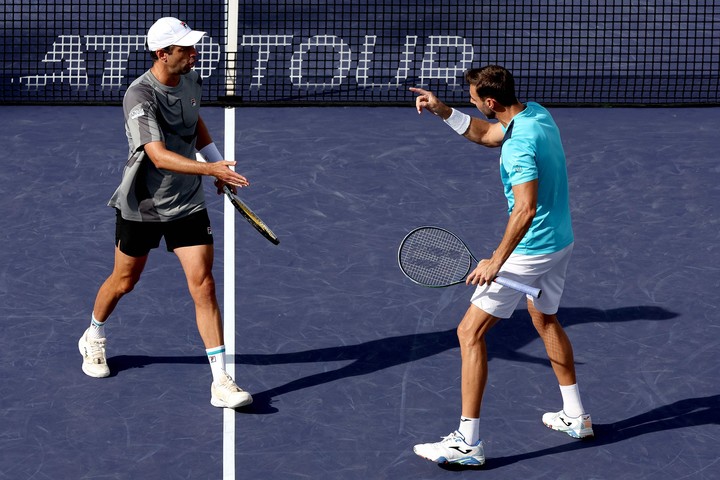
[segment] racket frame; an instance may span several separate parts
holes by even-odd
[[[473,265],[473,261],[477,264],[478,260],[464,241],[454,233],[446,229],[440,227],[429,225],[425,225],[413,229],[403,238],[398,249],[397,257],[398,265],[403,274],[413,282],[419,285],[430,288],[442,288],[465,283],[468,274],[472,271]],[[444,284],[436,285],[427,284],[417,280],[408,274],[402,263],[401,258],[403,247],[408,239],[419,230],[432,229],[442,231],[455,238],[465,249],[472,260],[469,264],[467,270],[459,280]],[[516,281],[502,276],[498,276],[492,281],[525,294],[538,299],[542,294],[542,290]]]
[[[265,238],[275,245],[279,245],[279,239],[269,227],[235,194],[232,191],[228,185],[224,185],[223,190],[231,203],[240,214]]]

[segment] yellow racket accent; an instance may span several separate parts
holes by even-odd
[[[232,204],[236,209],[256,230],[273,244],[278,245],[279,243],[279,239],[265,223],[236,195],[232,191],[226,184],[223,188],[223,190]]]

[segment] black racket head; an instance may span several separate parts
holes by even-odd
[[[469,250],[462,240],[454,234],[440,227],[424,226],[413,230],[405,236],[398,250],[398,264],[403,273],[412,281],[425,287],[444,287],[461,283],[469,273],[472,266],[473,258]]]

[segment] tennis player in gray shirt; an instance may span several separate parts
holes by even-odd
[[[206,33],[191,29],[186,23],[171,17],[163,17],[153,24],[147,33],[147,43],[153,63],[151,68],[131,84],[124,97],[123,108],[129,153],[120,184],[108,204],[116,209],[116,230],[114,268],[97,293],[90,325],[79,340],[79,348],[83,358],[82,370],[88,375],[97,379],[110,375],[106,357],[105,323],[121,298],[135,287],[146,264],[150,250],[158,247],[163,236],[168,250],[176,254],[186,275],[189,290],[195,305],[197,327],[204,343],[212,371],[211,404],[217,407],[237,408],[252,403],[252,396],[241,389],[225,371],[225,350],[221,318],[212,271],[214,250],[212,232],[206,208],[202,182],[202,176],[213,176],[219,194],[225,184],[234,189],[248,185],[248,180],[230,168],[235,162],[225,161],[215,145],[199,113],[202,94],[202,78],[192,69],[198,56],[195,46]],[[205,158],[206,162],[197,161],[197,151]]]

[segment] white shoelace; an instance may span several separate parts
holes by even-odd
[[[229,391],[234,392],[238,392],[242,391],[235,383],[232,378],[231,376],[226,373],[223,379],[220,383],[220,387],[221,386],[228,389]]]
[[[106,339],[92,339],[88,338],[87,342],[90,355],[94,363],[99,364],[105,363],[105,359],[104,350],[105,352]]]
[[[464,441],[462,437],[458,435],[459,434],[455,431],[450,434],[446,436],[442,437],[442,442],[455,441]]]

